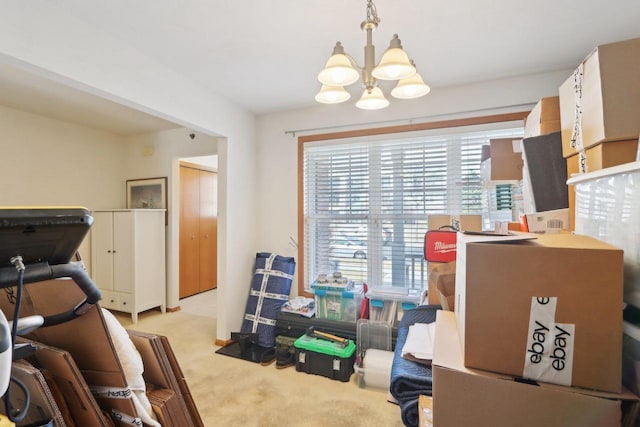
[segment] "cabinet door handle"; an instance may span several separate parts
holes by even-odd
[[[196,236],[194,235],[192,235],[191,238],[193,240],[195,240]]]
[[[209,236],[210,235],[206,234],[205,233],[204,238],[208,238]]]

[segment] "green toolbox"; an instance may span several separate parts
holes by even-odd
[[[294,342],[296,362],[296,370],[299,371],[324,376],[333,379],[348,382],[354,369],[356,344],[351,340],[343,339],[340,342],[315,336],[306,333]]]

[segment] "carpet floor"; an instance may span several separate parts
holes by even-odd
[[[216,321],[214,317],[197,315],[190,312],[179,311],[162,314],[155,309],[140,314],[138,324],[132,324],[130,316],[114,312],[125,328],[167,336],[178,359],[200,413],[206,426],[285,427],[309,427],[342,426],[346,427],[373,426],[387,427],[402,426],[399,407],[387,401],[387,391],[357,387],[354,375],[349,382],[340,382],[320,376],[297,372],[294,366],[276,370],[275,364],[266,366],[215,353]]]

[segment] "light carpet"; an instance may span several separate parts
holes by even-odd
[[[162,314],[154,309],[140,314],[138,323],[133,325],[129,315],[114,313],[125,328],[159,334],[167,336],[178,359],[201,415],[206,426],[284,427],[365,426],[402,426],[399,407],[387,401],[387,391],[357,387],[353,375],[350,382],[342,382],[315,375],[297,372],[294,367],[276,369],[275,364],[266,366],[215,353],[216,322],[214,318],[180,311]]]

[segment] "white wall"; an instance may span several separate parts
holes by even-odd
[[[182,128],[126,138],[123,167],[127,175],[127,179],[132,179],[164,176],[168,178],[168,197],[169,201],[168,212],[167,241],[167,307],[171,308],[179,306],[179,217],[178,213],[180,208],[179,179],[179,159],[184,157],[212,155],[217,154],[218,138]],[[192,133],[197,134],[193,140],[188,135]]]
[[[543,97],[557,95],[558,86],[571,74],[571,70],[550,73],[533,75],[462,86],[434,89],[431,93],[417,100],[401,100],[391,99],[391,105],[384,110],[372,111],[359,110],[354,105],[354,100],[339,105],[322,105],[285,113],[262,116],[258,121],[258,198],[260,226],[258,240],[260,250],[275,252],[282,255],[297,257],[297,252],[290,244],[289,236],[297,238],[297,136],[394,125],[441,120],[448,118],[471,117],[510,111],[525,111]],[[297,277],[292,286],[297,294]],[[284,132],[298,130],[295,136]]]
[[[225,137],[218,145],[219,165],[219,234],[218,307],[217,334],[219,339],[228,339],[231,331],[239,328],[248,290],[244,285],[250,282],[257,245],[255,241],[258,225],[255,220],[256,154],[255,118],[231,102],[177,74],[162,64],[142,54],[127,44],[86,24],[56,7],[55,2],[34,1],[30,2],[11,2],[4,4],[0,16],[0,60],[41,76],[84,91],[166,119],[185,127],[210,135]]]
[[[124,185],[120,165],[124,150],[122,138],[112,134],[0,106],[0,163],[0,180],[3,184],[0,194],[0,206],[83,206],[90,209],[107,208],[124,203],[123,193]],[[78,249],[84,261],[90,269],[89,238]]]
[[[2,154],[0,158],[0,176],[4,185],[0,196],[0,205],[81,205],[90,208],[106,208],[124,201],[122,194],[124,187],[119,166],[124,152],[124,145],[121,137],[108,133],[0,106],[0,146]]]

